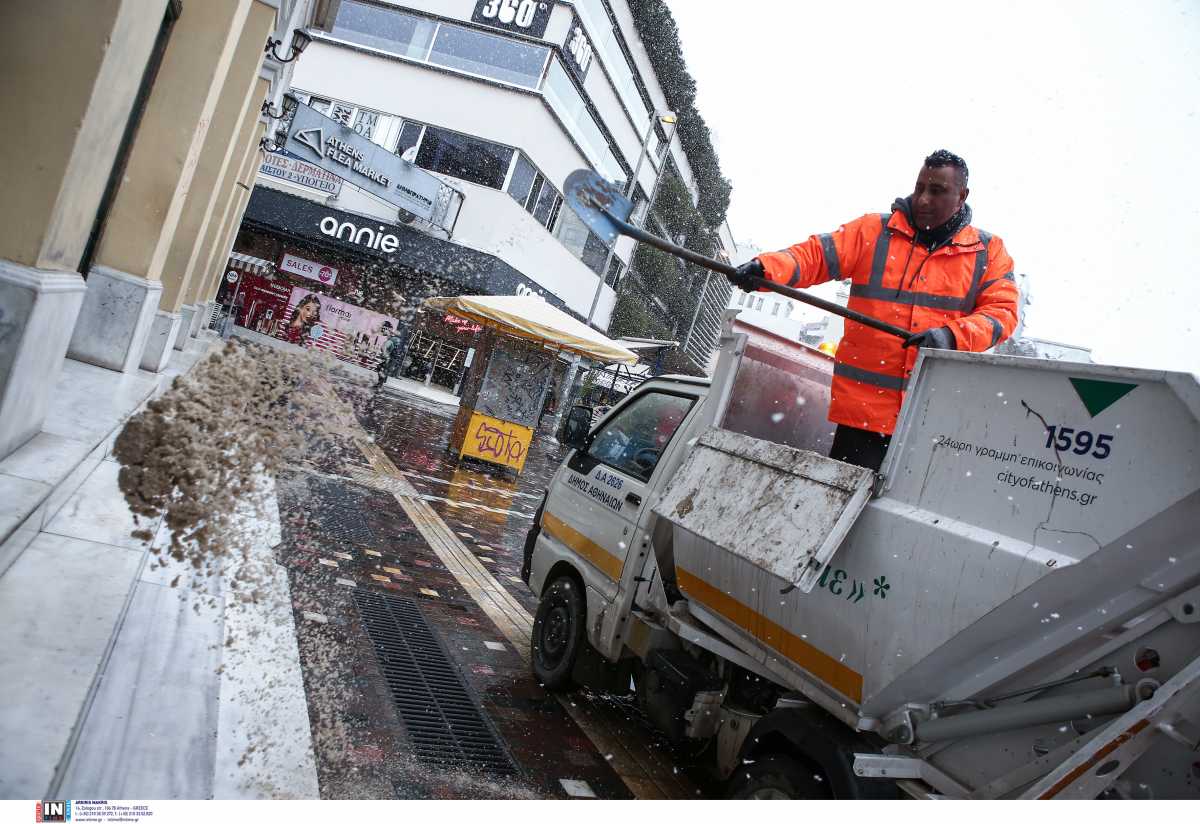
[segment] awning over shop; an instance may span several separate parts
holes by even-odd
[[[609,363],[635,363],[638,355],[535,296],[477,296],[428,298],[425,302],[427,306],[478,322],[507,334],[538,341],[590,358]]]
[[[252,256],[237,252],[231,252],[229,259],[239,265],[239,267],[256,275],[264,276],[270,273],[274,266],[273,262]]]

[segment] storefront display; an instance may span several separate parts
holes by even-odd
[[[242,274],[240,287],[234,286],[237,290],[237,314],[236,321],[239,326],[273,337],[283,321],[292,289],[291,285],[281,280],[273,280],[256,275]]]
[[[483,328],[480,324],[449,314],[425,311],[419,314],[416,328],[408,346],[404,376],[431,385],[436,385],[454,392],[458,391],[467,368],[471,365],[478,342],[478,336]]]
[[[292,287],[282,322],[276,330],[276,337],[303,346],[313,347],[329,353],[339,359],[374,370],[383,359],[382,345],[400,324],[396,318],[367,310],[300,287]]]

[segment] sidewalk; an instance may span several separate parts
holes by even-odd
[[[407,378],[389,377],[382,389],[386,393],[394,395],[409,395],[425,399],[440,404],[458,408],[461,399],[449,392],[431,385],[427,387],[424,383]]]
[[[230,798],[317,797],[317,781],[291,618],[228,608],[218,580],[199,590],[170,585],[183,569],[153,569],[146,544],[130,536],[135,526],[117,483],[120,467],[111,455],[112,444],[128,417],[221,343],[206,334],[173,355],[165,373],[125,375],[66,359],[44,431],[0,464],[0,658],[0,680],[7,692],[0,710],[0,797]],[[268,522],[245,523],[252,543],[250,559],[268,569],[269,603],[289,600],[286,576],[270,555],[280,536],[272,485],[263,483]],[[247,736],[266,724],[276,725],[285,745],[252,759],[250,769],[237,763],[248,750]],[[230,649],[229,637],[254,638],[249,626],[262,630],[257,639]],[[157,533],[160,524],[141,524]]]

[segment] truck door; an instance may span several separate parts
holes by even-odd
[[[610,601],[615,596],[629,552],[634,545],[645,506],[646,491],[658,461],[696,400],[695,396],[654,389],[635,396],[591,435],[587,447],[576,451],[568,461],[563,479],[556,484],[543,518],[543,530],[583,559],[594,574],[586,575],[588,584]]]

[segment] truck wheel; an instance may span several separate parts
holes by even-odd
[[[738,800],[830,799],[834,797],[827,780],[816,775],[812,769],[791,758],[781,755],[770,755],[743,765],[734,775],[730,784],[730,798]]]
[[[584,640],[584,623],[586,619],[586,604],[584,594],[580,587],[571,577],[564,575],[555,579],[543,592],[534,621],[531,636],[531,656],[533,673],[550,691],[564,691],[573,685],[571,675]]]

